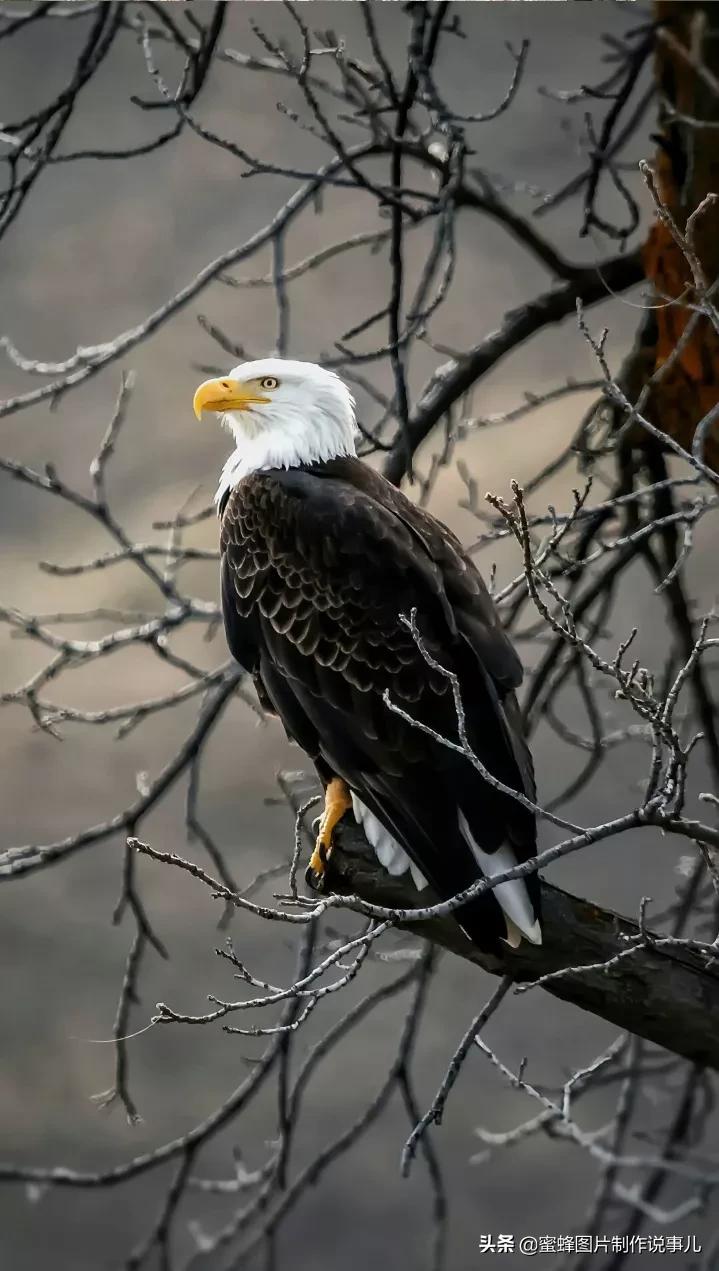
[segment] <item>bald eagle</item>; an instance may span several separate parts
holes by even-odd
[[[471,762],[439,739],[457,740],[457,714],[450,680],[432,662],[457,677],[469,743],[485,769],[504,785],[534,798],[532,761],[523,737],[515,691],[522,678],[521,664],[501,625],[483,580],[450,530],[355,456],[356,403],[339,376],[312,363],[270,358],[240,364],[225,378],[207,380],[195,391],[194,410],[218,412],[235,437],[236,447],[223,469],[216,498],[221,522],[221,588],[227,641],[234,657],[253,678],[262,703],[280,717],[288,735],[312,758],[325,790],[325,808],[308,874],[316,886],[323,875],[337,821],[351,809],[384,866],[392,875],[411,870],[416,885],[448,899],[482,877],[501,873],[536,854],[536,825],[532,811],[485,780]],[[538,877],[534,873],[503,883],[455,911],[462,928],[481,949],[498,951],[498,941],[541,943]],[[420,642],[406,623],[413,612]]]

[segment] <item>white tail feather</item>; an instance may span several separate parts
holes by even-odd
[[[389,874],[399,876],[409,869],[415,886],[419,891],[427,887],[427,881],[421,872],[401,846],[385,828],[379,820],[359,799],[352,791],[351,795],[355,819],[362,827],[366,837],[374,849],[378,859]]]
[[[518,932],[532,944],[542,944],[542,935],[539,921],[535,919],[527,887],[523,879],[517,878],[500,884],[492,890],[504,913],[507,923],[507,942],[514,948],[519,943]],[[517,857],[510,845],[506,843],[492,853],[485,852],[474,840],[464,814],[460,810],[458,817],[461,832],[472,852],[485,877],[491,878],[518,865]]]
[[[355,819],[362,827],[382,866],[393,876],[400,876],[409,869],[416,888],[422,891],[427,885],[427,880],[405,851],[369,808],[352,791],[352,802]],[[507,927],[506,942],[515,949],[523,938],[534,944],[541,944],[542,938],[540,923],[535,919],[526,885],[523,879],[515,879],[498,885],[493,892],[504,913]],[[474,840],[462,811],[458,813],[460,830],[484,876],[490,878],[518,865],[517,856],[507,843],[493,853],[486,853]]]

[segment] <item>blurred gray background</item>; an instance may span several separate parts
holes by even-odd
[[[118,1106],[103,1114],[90,1100],[112,1082],[113,1048],[86,1040],[109,1038],[131,930],[109,921],[119,888],[122,843],[114,840],[0,890],[0,1157],[102,1169],[182,1133],[210,1113],[240,1081],[259,1045],[212,1028],[157,1027],[131,1043],[132,1089],[144,1121],[130,1128]],[[0,327],[27,356],[52,360],[114,335],[142,319],[215,256],[263,225],[294,184],[279,178],[238,179],[238,161],[188,133],[163,151],[125,163],[76,162],[47,171],[0,247]],[[3,422],[2,453],[35,466],[52,460],[67,480],[88,487],[87,468],[112,410],[122,369],[134,368],[138,384],[110,477],[115,511],[140,540],[199,486],[197,506],[211,497],[229,442],[211,421],[198,426],[190,407],[201,364],[228,363],[196,321],[203,312],[254,355],[274,347],[275,319],[271,292],[231,290],[216,284],[123,362],[66,397],[55,411],[32,409]],[[598,74],[601,36],[639,19],[634,6],[494,3],[461,6],[467,41],[447,41],[443,66],[461,110],[488,109],[503,96],[512,66],[503,43],[531,39],[527,76],[511,110],[473,135],[486,170],[552,190],[580,166],[581,117],[536,92],[542,84],[566,89]],[[492,1263],[475,1251],[482,1232],[559,1233],[580,1226],[595,1175],[577,1149],[546,1138],[470,1166],[479,1146],[473,1126],[508,1129],[535,1110],[472,1054],[434,1136],[451,1186],[451,1271]],[[193,703],[146,723],[118,743],[112,729],[64,725],[62,742],[38,732],[24,709],[3,710],[0,793],[2,846],[59,839],[127,805],[141,772],[156,773],[193,723]],[[357,1149],[305,1197],[284,1228],[279,1250],[294,1267],[357,1271],[372,1263],[421,1267],[426,1252],[429,1190],[421,1166],[405,1183],[397,1168],[407,1120],[395,1102]],[[55,1192],[8,1186],[0,1191],[1,1271],[91,1271],[118,1266],[153,1214],[167,1174],[159,1171],[120,1190]],[[109,548],[107,540],[82,514],[6,479],[2,481],[1,603],[31,611],[155,603],[148,586],[131,566],[59,580],[37,571],[37,560],[83,561]],[[202,812],[241,882],[291,851],[292,817],[275,799],[277,769],[302,765],[277,724],[260,725],[239,702],[227,712],[204,760]],[[232,994],[232,977],[215,956],[217,907],[193,880],[145,862],[140,873],[148,910],[172,957],[166,964],[151,954],[133,1027],[146,1023],[158,999],[186,1012],[202,1012],[209,992]],[[432,336],[453,347],[465,348],[496,327],[505,311],[548,286],[545,274],[494,224],[466,213],[461,226],[461,268]],[[529,1080],[556,1084],[613,1039],[610,1027],[537,991],[509,999],[486,1033],[507,1064],[529,1054]],[[267,160],[317,163],[323,148],[276,109],[277,98],[297,105],[286,84],[225,65],[217,67],[196,108],[197,116]],[[340,331],[385,302],[386,256],[380,253],[335,262],[293,284],[290,353],[320,359]],[[336,1052],[309,1093],[299,1142],[301,1158],[361,1111],[380,1082],[399,1022],[394,1004],[373,1014],[350,1046]],[[671,896],[679,850],[645,834],[574,855],[551,872],[566,887],[630,913],[648,892],[660,906]],[[507,494],[510,478],[527,479],[569,440],[590,398],[576,397],[544,409],[519,424],[474,434],[460,449],[481,487]],[[65,145],[132,144],[150,136],[158,120],[127,105],[130,94],[148,91],[141,49],[129,34],[83,98]],[[568,377],[597,373],[573,320],[535,339],[483,383],[473,402],[476,413],[501,410]],[[459,1036],[493,986],[489,978],[447,956],[436,981],[417,1053],[417,1086],[423,1104],[431,1098]],[[0,68],[0,120],[24,114],[63,82],[79,41],[78,22],[32,27]],[[182,678],[146,653],[128,652],[69,677],[54,689],[54,699],[96,709],[159,694]],[[305,214],[287,239],[288,260],[298,259],[336,237],[376,225],[374,210],[358,196],[339,190],[327,198],[322,215]],[[638,746],[610,753],[600,777],[567,812],[588,823],[630,806],[648,757]],[[234,939],[254,972],[285,980],[290,964],[283,930],[238,916]],[[640,655],[649,662],[662,648],[661,608],[653,622],[651,582],[638,570],[621,601],[619,637],[643,620]],[[223,43],[258,53],[249,18],[288,35],[293,30],[279,4],[234,3]],[[142,829],[157,848],[201,855],[183,840],[182,791],[175,791]],[[240,1146],[249,1167],[261,1164],[276,1122],[271,1086],[242,1124]],[[550,798],[577,767],[577,756],[543,734],[536,747],[540,792]],[[591,260],[605,247],[577,237],[578,207],[570,202],[544,225],[569,258]],[[631,340],[638,312],[612,299],[591,314],[594,326],[610,325],[609,350],[615,364]],[[365,55],[357,6],[320,1],[312,5],[312,24],[333,27]],[[0,689],[11,688],[40,664],[41,651],[4,633]],[[457,505],[462,486],[452,469],[442,474],[432,506],[468,540],[478,527]],[[386,4],[377,19],[394,58],[401,59],[407,25],[399,4]],[[234,1137],[224,1135],[206,1155],[204,1173],[228,1176]],[[216,571],[212,565],[184,572],[196,595],[217,599]],[[178,644],[212,664],[226,657],[221,633],[206,647],[191,633]],[[34,385],[0,358],[0,397]],[[414,393],[439,359],[422,347],[411,366]],[[541,497],[564,507],[577,475],[570,471]],[[581,1114],[587,1127],[600,1123],[609,1106],[596,1097]],[[386,976],[388,968],[370,962],[361,976],[362,993]],[[217,526],[209,520],[192,533],[196,545],[215,546]],[[518,571],[516,556],[495,553],[502,581]],[[692,567],[698,591],[709,563],[700,543]],[[197,1202],[201,1223],[211,1228],[222,1207]],[[235,272],[259,275],[269,264],[265,254]],[[332,1016],[333,1003],[307,1032],[315,1038]],[[640,134],[635,158],[650,153],[651,142]],[[359,400],[368,423],[376,417],[370,401]],[[663,1114],[647,1100],[647,1123]],[[437,443],[419,456],[425,468]]]

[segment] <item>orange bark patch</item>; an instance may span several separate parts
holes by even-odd
[[[648,406],[651,421],[690,450],[697,424],[719,400],[719,335],[708,317],[694,317],[690,306],[698,300],[690,267],[668,227],[657,219],[651,228],[643,252],[646,277],[656,288],[658,305],[667,297],[670,301],[656,310],[656,342],[653,368],[655,372],[672,360],[664,376],[653,391]],[[655,16],[664,23],[670,39],[657,38],[655,76],[665,101],[681,115],[706,120],[719,118],[719,102],[709,83],[691,62],[702,62],[712,80],[717,74],[719,55],[718,6],[699,3],[659,2],[655,5]],[[715,129],[699,129],[678,123],[665,109],[660,120],[665,145],[658,148],[655,159],[656,184],[660,195],[682,233],[690,216],[709,193],[719,193],[719,135]],[[709,285],[719,274],[719,208],[716,203],[704,208],[694,228],[693,245]],[[706,442],[705,459],[719,470],[719,427]],[[690,322],[693,328],[689,336],[685,333]]]

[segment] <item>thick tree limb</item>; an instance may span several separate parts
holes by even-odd
[[[430,919],[406,926],[429,940],[498,976],[508,975],[518,984],[528,984],[566,969],[573,968],[541,985],[548,992],[696,1063],[719,1069],[719,964],[711,967],[703,956],[681,947],[653,947],[651,931],[644,942],[638,924],[544,882],[542,886],[543,920],[543,945],[536,948],[523,943],[517,951],[509,948],[502,958],[484,954],[472,945],[452,918]],[[382,868],[359,827],[345,822],[339,829],[328,873],[329,889],[392,908],[404,908],[428,903],[426,891],[420,900],[407,875],[393,878]],[[307,777],[295,783],[285,774],[283,789],[296,807],[307,797]]]
[[[484,339],[459,360],[446,363],[435,372],[410,416],[407,427],[397,439],[387,458],[384,472],[387,478],[397,485],[407,472],[408,456],[413,454],[452,405],[507,354],[545,327],[560,321],[574,311],[578,298],[586,305],[597,303],[613,292],[625,290],[641,281],[644,275],[638,253],[614,257],[599,268],[592,266],[578,272],[572,280],[550,289],[518,308],[507,313],[500,328]]]

